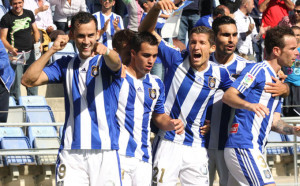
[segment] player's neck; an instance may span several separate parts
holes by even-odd
[[[277,59],[271,59],[267,60],[267,61],[276,73],[278,73],[281,69],[281,67],[278,63]]]
[[[19,16],[23,15],[23,8],[21,12],[16,12],[15,10],[11,10],[13,11],[11,12],[17,16]]]
[[[145,75],[146,74],[139,73],[139,72],[133,65],[129,65],[126,70],[129,74],[137,79],[143,78]]]
[[[234,56],[234,55],[233,53],[228,55],[223,55],[217,52],[215,52],[214,55],[215,58],[219,64],[223,64],[224,65],[232,61],[232,60]]]

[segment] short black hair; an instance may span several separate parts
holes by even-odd
[[[213,11],[213,17],[215,17],[219,15],[224,16],[225,14],[225,7],[227,6],[223,5],[218,5]]]
[[[140,51],[142,43],[147,43],[153,46],[153,45],[157,45],[158,47],[158,41],[156,37],[152,34],[149,32],[141,32],[136,34],[135,34],[131,40],[130,47],[131,45],[131,49],[133,49],[137,54]]]
[[[190,31],[189,36],[190,37],[193,33],[197,34],[201,34],[201,33],[206,34],[210,37],[208,39],[211,46],[214,45],[215,45],[215,36],[212,30],[212,29],[209,28],[204,26],[197,26],[199,27],[195,27]]]
[[[71,22],[71,26],[70,31],[73,32],[74,32],[75,28],[82,24],[86,24],[90,22],[90,21],[94,21],[94,22],[96,26],[96,30],[98,30],[97,21],[95,17],[91,14],[87,12],[80,12],[78,13],[72,17]]]
[[[229,24],[234,24],[236,27],[236,21],[232,18],[228,16],[222,16],[217,18],[213,21],[212,26],[212,30],[213,30],[215,35],[217,35],[220,29],[219,27],[222,25]]]
[[[284,36],[294,36],[294,32],[293,31],[290,27],[286,26],[277,26],[275,27],[270,29],[266,32],[265,41],[265,46],[266,54],[269,55],[271,54],[274,47],[278,47],[281,49],[283,49],[285,47]]]
[[[300,6],[300,0],[298,0],[295,2],[295,6]]]

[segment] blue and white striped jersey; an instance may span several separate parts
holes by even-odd
[[[119,132],[118,134],[119,138],[119,154],[127,156],[134,157],[146,162],[152,163],[150,136],[150,123],[153,112],[161,114],[165,113],[164,108],[164,103],[165,99],[163,82],[157,77],[148,73],[143,78],[137,79],[127,72],[125,78],[118,79],[113,83],[115,99],[118,99],[118,109],[116,113]]]
[[[211,97],[218,89],[226,90],[232,83],[232,81],[227,70],[224,68],[217,66],[213,66],[209,63],[206,69],[200,72],[197,71],[190,66],[189,57],[185,54],[172,47],[167,46],[164,42],[160,42],[158,54],[161,58],[167,70],[165,78],[166,96],[165,109],[167,114],[171,116],[171,118],[177,119],[181,119],[185,125],[185,133],[181,135],[175,134],[175,131],[159,131],[159,135],[169,140],[182,144],[190,146],[200,146],[204,147],[204,143],[205,141],[203,137],[200,133],[200,128],[204,123],[207,107],[213,103],[209,101]]]
[[[222,99],[224,92],[223,90],[219,89],[214,95],[211,99],[213,99],[213,105],[209,106],[207,113],[206,118],[211,121],[210,129],[210,133],[206,134],[206,147],[209,149],[215,149],[224,150],[225,146],[229,133],[231,123],[229,123],[230,119],[234,113],[234,109],[230,107],[226,104],[223,104]],[[210,57],[210,61],[211,61],[213,65],[218,65],[226,67],[229,72],[232,79],[235,80],[246,66],[253,63],[252,61],[249,61],[233,53],[233,59],[228,63],[223,65],[218,63],[213,53]]]
[[[65,112],[66,110],[65,123],[63,129],[63,135],[61,141],[61,149],[118,149],[118,143],[116,135],[116,127],[113,122],[115,116],[115,112],[113,112],[117,106],[117,101],[114,100],[112,96],[112,86],[111,84],[114,78],[118,78],[121,74],[121,70],[113,73],[106,65],[103,57],[98,55],[94,57],[83,60],[77,56],[73,58],[69,56],[61,58],[43,69],[49,79],[49,83],[55,83],[62,82],[64,87],[65,101]]]
[[[264,105],[269,108],[270,114],[264,118],[262,117],[258,117],[254,112],[243,109],[236,109],[234,118],[227,143],[226,142],[226,147],[235,148],[251,148],[258,149],[262,152],[269,134],[273,120],[273,116],[274,112],[281,112],[281,104],[280,97],[272,97],[271,93],[267,93],[264,91],[265,83],[268,82],[274,82],[271,77],[277,77],[277,74],[266,60],[262,62],[247,66],[242,72],[240,76],[231,86],[235,88],[241,93],[241,98],[251,103],[260,103]]]
[[[100,30],[104,27],[104,23],[109,19],[110,19],[110,21],[107,28],[106,32],[102,34],[102,35],[99,40],[99,42],[100,42],[106,46],[111,49],[113,49],[112,46],[112,37],[116,31],[114,28],[113,23],[114,19],[119,18],[120,21],[119,22],[118,26],[121,30],[125,28],[124,27],[122,17],[112,12],[109,16],[104,15],[101,11],[100,11],[93,14],[94,16],[97,20],[97,24],[98,30]]]

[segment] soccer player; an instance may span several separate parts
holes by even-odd
[[[118,109],[116,113],[117,121],[119,125],[119,149],[122,180],[122,184],[135,186],[146,185],[151,185],[152,171],[152,162],[150,138],[150,122],[151,118],[159,128],[166,130],[176,130],[176,134],[183,134],[184,126],[181,120],[171,118],[165,113],[164,108],[165,95],[163,82],[156,76],[152,75],[149,73],[156,59],[158,51],[158,42],[155,36],[147,32],[143,32],[141,33],[135,34],[131,40],[131,61],[126,71],[126,77],[124,78],[118,79],[113,83],[115,96],[118,101]]]
[[[291,66],[295,60],[298,54],[297,47],[297,42],[293,32],[289,27],[275,27],[266,32],[265,42],[266,60],[260,63],[255,63],[246,67],[237,79],[225,93],[223,97],[223,101],[230,106],[236,109],[234,118],[224,153],[226,163],[230,173],[228,185],[232,185],[233,176],[237,180],[240,185],[261,185],[276,186],[268,166],[262,154],[268,135],[271,130],[284,134],[295,134],[300,136],[299,128],[288,125],[280,119],[281,105],[280,97],[272,95],[264,90],[266,82],[275,82],[274,79],[282,66]]]
[[[116,135],[116,127],[113,122],[115,115],[113,111],[117,104],[112,97],[112,79],[120,77],[121,73],[121,60],[116,52],[97,42],[99,35],[97,31],[97,21],[91,13],[80,12],[72,18],[69,36],[65,35],[60,35],[49,50],[30,66],[22,78],[22,84],[29,87],[56,82],[62,82],[64,86],[65,96],[65,104],[66,116],[56,169],[57,173],[57,184],[66,185],[121,185],[120,170],[117,151],[118,147],[118,139]],[[74,40],[80,54],[72,58],[71,56],[63,57],[50,65],[45,67],[51,56],[56,52],[63,49],[69,40],[69,38]]]
[[[221,101],[224,93],[222,90],[218,90],[213,97],[213,105],[209,107],[206,118],[210,121],[211,125],[210,135],[207,135],[208,139],[206,145],[208,150],[209,162],[209,171],[210,185],[213,185],[213,181],[215,176],[216,169],[219,176],[219,185],[227,185],[228,177],[228,170],[225,162],[224,155],[224,150],[225,146],[229,133],[228,129],[230,129],[231,123],[229,122],[234,110],[230,107]],[[212,64],[223,66],[227,68],[232,78],[236,79],[244,68],[248,65],[250,65],[254,62],[248,61],[234,53],[238,40],[237,36],[238,36],[236,24],[235,20],[228,16],[224,16],[215,19],[212,28],[215,34],[216,38],[216,51],[210,56],[210,61],[215,62]],[[274,83],[272,87],[277,88],[275,93],[282,94],[288,94],[288,87],[279,81],[278,84]]]
[[[211,65],[208,61],[210,53],[214,52],[215,48],[213,31],[206,27],[196,27],[191,30],[189,38],[189,52],[183,53],[171,47],[156,34],[159,41],[158,54],[161,58],[165,67],[168,69],[165,77],[166,95],[166,101],[165,105],[166,113],[173,118],[177,118],[182,120],[185,126],[185,133],[181,135],[176,134],[175,131],[170,131],[160,130],[155,141],[154,146],[153,183],[159,185],[176,185],[179,176],[181,185],[208,185],[208,163],[207,152],[204,146],[205,142],[203,134],[201,134],[201,128],[204,124],[205,117],[209,99],[219,89],[227,90],[232,82],[226,69]],[[172,1],[159,1],[150,11],[142,23],[139,29],[141,31],[154,31],[157,18],[161,9],[171,10],[176,8]]]

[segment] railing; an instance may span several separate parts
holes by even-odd
[[[294,165],[294,181],[295,185],[298,185],[298,178],[297,157],[297,144],[300,144],[300,142],[297,142],[296,135],[294,135],[293,141],[287,142],[269,142],[266,147],[293,147],[294,149],[293,157]],[[282,117],[281,119],[287,123],[291,125],[295,125],[300,124],[300,117]]]

